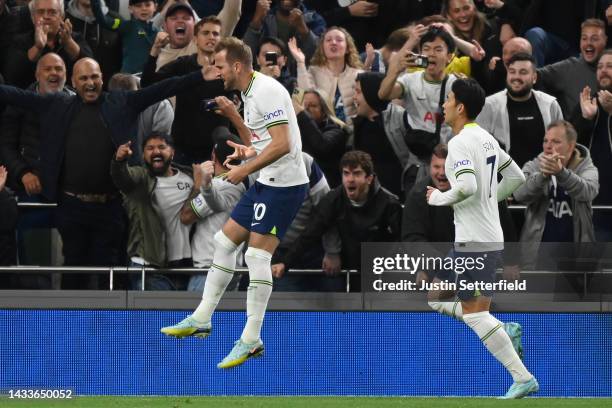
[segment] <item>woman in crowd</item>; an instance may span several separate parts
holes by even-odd
[[[297,117],[302,139],[302,150],[312,155],[323,171],[331,188],[337,187],[340,183],[340,175],[338,169],[338,163],[344,152],[348,134],[346,124],[338,119],[323,95],[322,91],[311,89],[304,91],[303,102],[297,93],[292,99]]]
[[[289,40],[289,49],[297,63],[298,77],[298,87],[302,89],[321,89],[325,94],[337,117],[346,123],[350,123],[350,117],[356,113],[353,101],[356,77],[362,70],[362,66],[357,49],[351,36],[343,27],[329,27],[321,37],[320,43],[315,52],[308,68],[307,68],[304,54],[298,47],[295,39]]]
[[[469,43],[476,41],[481,45],[486,57],[478,62],[474,61],[471,66],[471,76],[482,84],[486,83],[488,72],[488,66],[490,59],[494,56],[502,55],[502,44],[500,40],[500,27],[497,17],[489,20],[483,13],[478,11],[473,0],[444,0],[442,4],[442,15],[448,19],[453,26],[455,36]]]

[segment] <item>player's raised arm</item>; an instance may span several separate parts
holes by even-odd
[[[217,105],[217,109],[215,109],[215,113],[219,114],[228,118],[237,131],[244,146],[251,146],[251,132],[245,124],[237,108],[234,103],[224,96],[219,96],[215,98],[215,102]]]
[[[520,168],[508,154],[500,148],[499,151],[499,158],[500,156],[498,171],[502,176],[502,181],[498,184],[497,195],[497,202],[502,201],[509,197],[517,188],[525,182],[525,176]]]

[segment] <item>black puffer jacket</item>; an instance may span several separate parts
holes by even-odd
[[[4,112],[0,121],[0,161],[6,165],[9,175],[8,185],[14,190],[19,191],[24,189],[21,179],[25,173],[30,172],[39,175],[39,168],[40,156],[39,152],[40,138],[40,125],[39,114],[20,108],[9,105]],[[38,86],[36,82],[27,89],[33,92],[37,92]],[[68,95],[75,93],[65,88],[64,93]]]
[[[17,204],[12,194],[5,187],[0,193],[0,265],[16,265],[16,259],[15,229],[18,221],[18,213]]]
[[[342,245],[341,255],[342,269],[360,269],[361,257],[361,242],[397,242],[400,238],[401,216],[401,206],[397,197],[381,187],[376,178],[371,188],[365,205],[358,207],[352,205],[342,185],[330,191],[319,203],[314,209],[310,223],[291,248],[279,262],[284,263],[288,268],[311,246],[320,241],[322,234],[331,227],[336,227],[339,233]]]
[[[306,111],[302,111],[297,115],[298,123],[302,139],[302,150],[312,155],[323,171],[330,187],[333,188],[337,186],[341,183],[340,175],[338,169],[338,163],[345,150],[345,146],[348,134],[342,127],[328,118],[319,124],[314,121]]]

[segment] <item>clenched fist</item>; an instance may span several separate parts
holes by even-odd
[[[132,156],[133,152],[130,147],[132,142],[130,141],[118,147],[116,154],[116,158],[115,156],[116,161],[123,161]]]

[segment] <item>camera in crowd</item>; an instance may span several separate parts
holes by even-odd
[[[412,62],[415,66],[421,68],[425,68],[429,65],[429,61],[427,56],[419,54],[415,54],[413,53],[412,55],[414,59]]]
[[[275,52],[266,52],[265,57],[265,59],[267,66],[271,66],[278,65],[278,61],[277,63],[278,58],[278,54]]]

